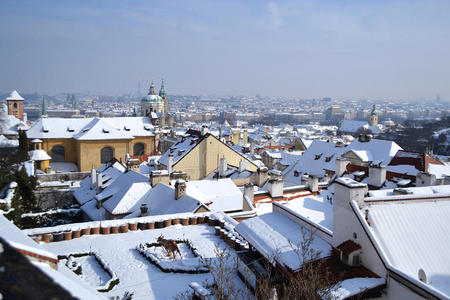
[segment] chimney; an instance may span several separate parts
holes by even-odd
[[[268,191],[272,198],[282,198],[283,196],[283,191],[284,183],[282,179],[270,179],[268,183]]]
[[[259,167],[257,170],[257,171],[254,176],[255,176],[254,180],[254,184],[258,186],[258,187],[262,187],[264,185],[268,178],[268,171],[267,167]]]
[[[245,171],[246,169],[247,171],[248,165],[248,161],[246,160],[240,160],[239,165],[239,173],[241,173]]]
[[[355,217],[353,210],[350,204],[351,201],[355,201],[358,205],[360,209],[365,206],[364,199],[369,187],[365,184],[357,182],[350,178],[344,177],[335,179],[334,183],[333,212],[333,229],[332,245],[335,247],[347,240],[352,239],[351,233],[355,231],[351,229],[353,227],[352,223]]]
[[[159,183],[163,183],[169,186],[170,178],[169,174],[167,170],[152,170],[150,176],[150,182],[152,187],[156,186]]]
[[[341,158],[337,158],[336,161],[336,168],[335,173],[337,178],[342,176],[345,173],[347,164],[349,164],[349,161],[346,160]]]
[[[421,172],[416,175],[416,187],[427,186],[432,186],[437,184],[436,181],[436,177],[434,174],[424,173],[426,172]]]
[[[225,158],[226,157],[221,157],[219,161],[218,171],[219,175],[219,178],[223,178],[224,177],[226,172],[228,168],[227,167],[227,162]]]
[[[100,193],[100,190],[103,183],[102,173],[98,172],[100,173],[97,173],[97,193]]]
[[[309,178],[309,190],[313,193],[317,193],[318,191],[318,177],[315,175],[310,175]]]
[[[301,185],[307,185],[309,182],[309,176],[308,174],[304,174],[302,176],[301,174],[301,178],[300,181]]]
[[[386,168],[385,166],[377,165],[370,165],[369,168],[369,174],[368,185],[371,186],[379,188],[385,183],[386,179]]]
[[[143,204],[140,206],[140,210],[141,214],[140,215],[141,217],[148,216],[148,209],[147,204]]]
[[[250,145],[250,153],[253,154],[255,153],[255,146],[253,141]]]
[[[173,156],[174,155],[170,154],[168,156],[168,173],[170,174],[174,171],[172,170],[173,168]]]
[[[180,199],[184,194],[185,196],[186,190],[186,184],[184,180],[180,179],[177,179],[175,183],[175,200],[176,200]]]
[[[96,188],[97,182],[97,176],[96,171],[93,166],[91,172],[91,183],[90,188],[91,190],[95,188]]]
[[[208,127],[207,125],[203,125],[201,131],[201,135],[203,136],[207,134],[209,130],[208,131]]]
[[[246,195],[248,199],[252,204],[254,200],[254,188],[252,183],[246,183],[244,186],[244,198]]]

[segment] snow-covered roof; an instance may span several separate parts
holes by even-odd
[[[427,279],[428,285],[444,293],[450,298],[450,258],[448,254],[450,242],[450,221],[448,217],[450,213],[450,200],[440,200],[436,201],[398,201],[387,203],[385,202],[368,206],[370,227],[390,264],[418,281],[418,273],[420,269],[424,269]]]
[[[132,212],[136,204],[151,188],[148,177],[134,171],[129,171],[117,177],[113,184],[110,185],[100,193],[96,195],[95,199],[104,201],[102,205],[104,208],[112,214],[124,214]]]
[[[5,99],[8,100],[24,100],[24,98],[15,90],[10,93],[10,95]]]
[[[64,138],[75,138],[79,140],[123,139],[131,139],[136,136],[150,136],[154,134],[154,128],[149,118],[145,117],[127,117],[99,118],[40,118],[27,132],[28,138],[33,139]]]
[[[50,252],[43,249],[40,245],[33,241],[30,237],[25,234],[2,214],[0,214],[0,236],[4,239],[13,247],[17,249],[21,249],[53,259],[57,259],[56,255]]]
[[[122,164],[118,162],[108,163],[102,166],[96,170],[96,173],[102,173],[102,181],[101,186],[106,187],[113,183],[119,176],[125,172],[126,168]],[[80,187],[74,191],[74,196],[81,206],[95,197],[97,192],[96,186],[91,190],[91,175],[89,175],[80,182]]]
[[[276,261],[282,265],[294,271],[298,271],[303,264],[301,250],[298,246],[303,242],[302,230],[308,230],[281,214],[276,212],[272,212],[267,214],[244,220],[235,227],[236,231],[263,255],[273,263]],[[328,256],[332,248],[329,244],[319,237],[315,236],[310,248],[321,252],[320,257]]]
[[[382,278],[359,277],[355,278],[346,279],[338,283],[338,288],[331,290],[331,299],[338,300],[347,299],[353,296],[360,294],[369,289],[371,289],[385,284],[385,280],[386,279]]]
[[[148,214],[152,216],[156,215],[160,215],[180,213],[190,213],[194,212],[202,205],[201,201],[190,196],[186,194],[177,200],[175,198],[175,191],[174,187],[170,186],[160,183],[155,186],[148,192],[140,203],[141,204],[147,204],[148,208]]]
[[[19,141],[15,139],[13,140],[11,140],[5,137],[4,135],[0,135],[0,148],[18,147],[19,145]]]
[[[243,194],[235,184],[228,178],[223,179],[213,180],[202,180],[186,182],[186,193],[191,196],[199,200],[205,204],[212,203],[207,205],[211,210],[228,212],[230,211],[243,210]]]
[[[38,161],[52,160],[51,159],[51,158],[44,150],[40,149],[36,150],[33,150],[29,151],[29,155],[31,160]]]
[[[368,126],[368,122],[364,121],[350,120],[343,120],[339,128],[339,131],[346,132],[355,133],[359,131],[361,129],[367,129],[369,125]]]
[[[398,150],[402,150],[402,148],[394,142],[392,141],[377,139],[372,139],[366,142],[360,142],[357,138],[353,142],[348,145],[347,150],[353,150],[354,153],[364,153],[362,152],[354,152],[360,150],[366,151],[365,158],[372,162],[376,162],[386,166],[396,154]],[[367,153],[370,152],[370,154]]]

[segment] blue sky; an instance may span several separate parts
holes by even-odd
[[[235,94],[283,96],[386,99],[427,97],[434,98],[436,94],[450,100],[450,1],[278,1],[274,2],[254,1],[22,1],[1,0],[0,5],[0,91],[18,90],[25,92],[95,92],[115,94],[136,92],[139,81],[144,91],[153,77],[158,81],[164,76],[168,94]]]

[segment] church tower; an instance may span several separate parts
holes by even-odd
[[[162,79],[161,83],[161,87],[159,92],[159,96],[164,100],[164,113],[168,113],[168,103],[167,99],[166,94],[164,83],[164,79]]]
[[[151,86],[150,86],[148,95],[156,95],[156,91],[154,83],[154,79],[152,79]]]
[[[377,126],[378,124],[378,116],[376,111],[376,107],[374,103],[370,116],[369,121],[369,126]]]
[[[18,92],[15,89],[10,95],[8,98],[6,98],[8,110],[8,114],[13,116],[21,120],[22,121],[24,121],[24,98],[20,96]]]

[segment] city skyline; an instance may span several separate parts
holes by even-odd
[[[37,91],[45,93],[74,92],[86,92],[110,94],[123,94],[136,92],[140,81],[141,92],[146,91],[153,76],[157,82],[165,77],[169,94],[263,95],[308,98],[362,98],[373,99],[420,98],[433,99],[439,94],[442,100],[450,99],[450,87],[445,83],[450,74],[449,43],[450,23],[446,15],[450,4],[443,1],[383,1],[372,3],[347,2],[338,4],[331,1],[319,2],[216,2],[212,3],[200,1],[155,3],[103,1],[92,3],[42,1],[38,3],[5,1],[0,4],[3,12],[0,29],[0,63],[6,71],[2,72],[0,90],[5,91],[17,89],[26,93]]]

